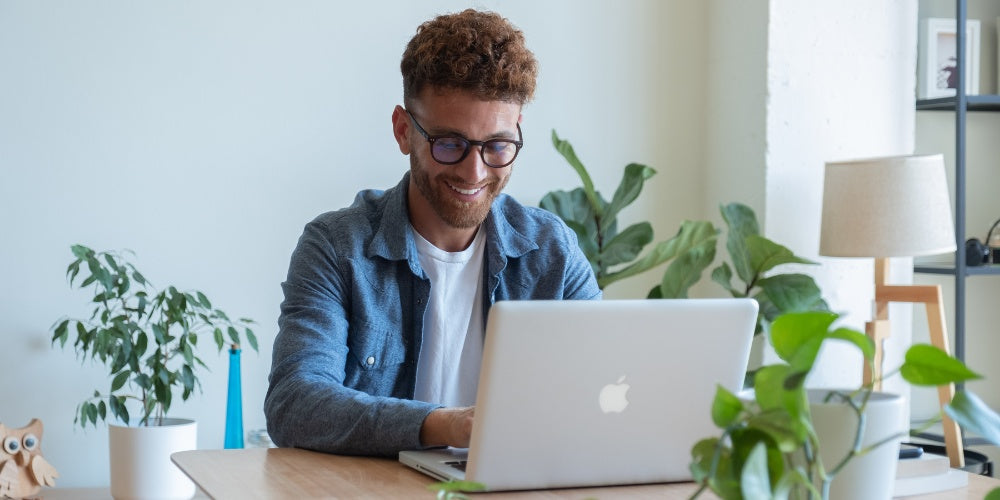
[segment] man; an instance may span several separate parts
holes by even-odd
[[[524,45],[523,34],[497,14],[467,10],[458,14],[440,16],[421,25],[403,53],[404,107],[396,106],[392,114],[393,132],[401,153],[410,157],[410,168],[396,188],[362,191],[350,207],[321,215],[307,225],[290,260],[265,407],[269,434],[276,444],[342,454],[395,455],[399,450],[439,446],[468,447],[486,316],[496,300],[559,299],[596,299],[601,297],[592,269],[579,248],[575,235],[557,217],[540,209],[524,207],[502,192],[522,143],[521,107],[533,97],[537,62]]]

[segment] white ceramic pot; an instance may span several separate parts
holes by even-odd
[[[197,424],[194,420],[165,418],[161,421],[150,419],[151,426],[131,427],[109,424],[111,494],[116,500],[189,499],[195,495],[195,484],[169,459],[173,452],[197,449]]]
[[[831,484],[830,500],[886,500],[892,498],[898,459],[899,443],[907,430],[904,422],[905,400],[900,395],[876,392],[872,394],[866,408],[866,425],[862,442],[862,448],[893,436],[897,437],[862,456],[855,457],[836,475]],[[820,456],[826,469],[830,470],[840,462],[854,444],[858,419],[850,406],[835,399],[825,404],[822,399],[831,391],[823,389],[807,389],[814,427],[820,442]]]

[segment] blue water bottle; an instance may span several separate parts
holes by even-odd
[[[227,404],[224,449],[239,449],[244,448],[241,393],[240,360],[240,350],[238,344],[231,344],[230,355]]]

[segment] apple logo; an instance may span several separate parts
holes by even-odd
[[[625,410],[629,403],[627,399],[627,392],[630,388],[629,384],[623,383],[627,376],[623,375],[613,384],[605,385],[600,392],[599,397],[599,403],[601,410],[605,413],[619,413]]]

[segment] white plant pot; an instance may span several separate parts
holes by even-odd
[[[862,448],[895,436],[895,438],[864,455],[854,457],[832,480],[829,499],[834,500],[860,500],[871,499],[884,500],[892,498],[898,459],[899,443],[907,430],[904,422],[905,400],[901,395],[876,392],[870,398],[865,411],[866,419]],[[820,456],[825,467],[828,471],[835,467],[847,454],[854,444],[858,420],[853,410],[846,404],[835,399],[823,404],[823,399],[831,391],[826,389],[807,389],[814,428],[820,443]]]
[[[134,427],[109,424],[109,437],[111,493],[116,500],[189,499],[195,495],[195,484],[169,459],[173,452],[197,449],[197,424],[194,420],[166,418],[161,421],[150,420],[152,425]]]

